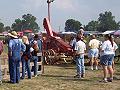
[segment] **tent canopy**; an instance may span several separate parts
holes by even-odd
[[[106,31],[101,34],[111,34],[115,32],[116,31]]]
[[[118,31],[114,32],[114,35],[120,35],[120,30],[116,30]]]

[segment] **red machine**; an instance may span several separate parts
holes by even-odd
[[[59,37],[58,37],[57,33],[53,32],[49,21],[48,18],[44,18],[43,23],[43,25],[47,33],[47,37],[45,41],[44,42],[44,49],[46,52],[45,53],[47,57],[52,55],[53,57],[54,55],[54,59],[57,55],[58,56],[62,54],[64,54],[64,56],[71,56],[73,52],[71,51],[73,51],[71,46],[65,42]]]

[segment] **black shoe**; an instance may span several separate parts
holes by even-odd
[[[31,77],[28,77],[28,79],[31,79]]]
[[[19,81],[16,81],[16,83],[19,83]]]
[[[81,77],[84,78],[85,78],[85,74],[81,74]]]
[[[78,74],[73,77],[75,78],[81,78],[81,75],[78,75]]]
[[[25,77],[20,77],[21,80],[25,79],[23,78]]]
[[[11,81],[9,81],[6,83],[15,84],[15,82]]]

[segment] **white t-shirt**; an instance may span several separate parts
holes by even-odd
[[[96,39],[92,39],[91,41],[90,39],[89,46],[92,50],[93,49],[99,48],[100,42],[100,41]]]
[[[115,54],[115,51],[118,47],[116,43],[114,41],[113,43],[113,47],[110,41],[108,40],[106,41],[104,41],[102,45],[102,51],[103,51],[102,55]]]
[[[86,51],[86,46],[84,42],[80,40],[77,42],[76,41],[75,49],[78,55],[79,54],[84,53],[85,49]]]

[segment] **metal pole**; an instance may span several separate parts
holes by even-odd
[[[50,23],[50,1],[48,4],[48,17]]]
[[[47,0],[48,6],[48,17],[50,23],[50,0]]]
[[[48,17],[50,23],[50,3],[54,1],[55,0],[47,0],[48,6]]]

